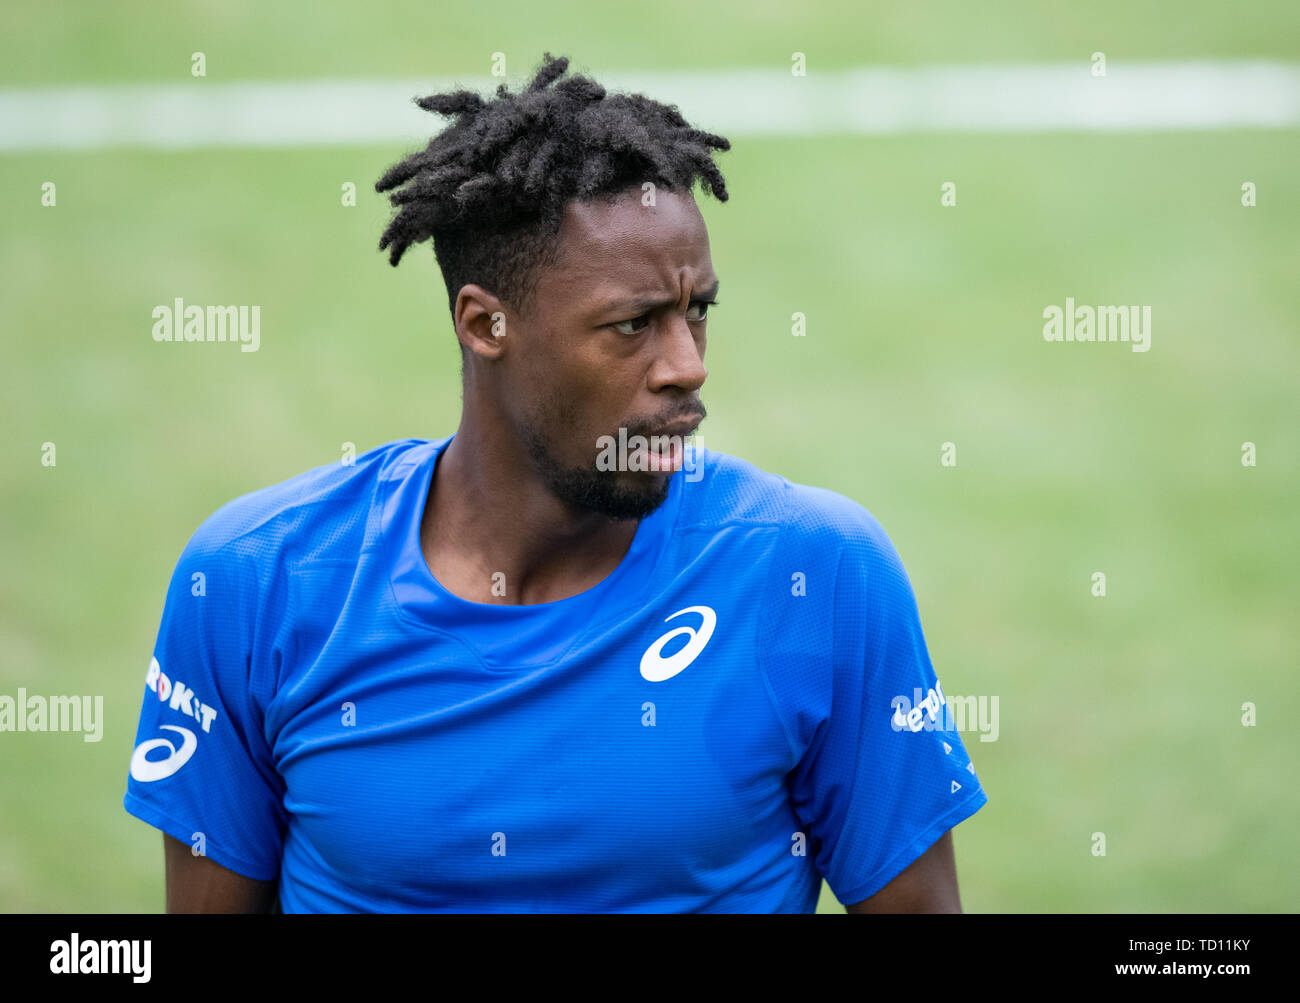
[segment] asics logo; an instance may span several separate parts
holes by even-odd
[[[641,658],[640,673],[647,681],[658,682],[672,678],[689,666],[702,651],[710,640],[716,625],[716,612],[708,606],[692,606],[679,611],[665,618],[665,623],[688,612],[701,615],[702,621],[699,627],[681,626],[667,632],[654,641]],[[665,658],[660,654],[668,642],[677,637],[685,635],[689,637],[688,643],[674,654]]]
[[[182,737],[182,743],[179,749],[166,737],[149,740],[140,744],[134,751],[130,766],[131,777],[140,782],[152,782],[168,777],[176,772],[191,758],[197,747],[197,738],[194,732],[182,727],[171,725],[162,725],[162,729],[178,732]],[[159,747],[165,747],[170,751],[165,758],[151,761],[147,757],[149,752]]]

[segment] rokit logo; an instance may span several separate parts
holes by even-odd
[[[173,725],[161,725],[162,730],[178,733],[181,740],[179,747],[166,737],[154,738],[141,743],[134,751],[130,768],[131,776],[139,782],[153,782],[173,775],[192,757],[197,747],[197,736],[191,729]],[[160,665],[155,656],[151,661],[146,680],[147,687],[158,695],[160,701],[168,702],[169,708],[184,713],[201,723],[203,731],[207,733],[217,714],[215,709],[197,699],[193,690],[180,680],[173,680],[161,671]],[[164,747],[168,753],[161,759],[148,759],[149,753]]]
[[[160,665],[156,657],[151,660],[145,683],[149,689],[157,693],[160,701],[167,701],[170,709],[178,710],[200,722],[205,733],[210,732],[210,726],[217,713],[215,709],[195,698],[194,691],[181,681],[171,679],[161,671]]]

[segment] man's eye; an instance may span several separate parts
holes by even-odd
[[[688,310],[688,320],[699,321],[706,319],[708,308],[717,305],[717,301],[697,301],[691,304],[691,309],[699,308],[699,315],[694,317],[690,316],[690,312]]]
[[[631,336],[642,332],[649,323],[649,315],[641,315],[643,316],[609,325],[620,333]],[[718,301],[696,301],[690,304],[687,314],[688,322],[697,323],[706,319],[707,311],[710,306],[716,306]],[[639,323],[640,327],[634,327]]]
[[[624,326],[635,325],[639,320],[648,325],[649,321],[645,315],[635,318],[622,322],[611,325],[620,333],[628,335],[632,335],[644,330],[644,326],[633,330],[624,330]]]

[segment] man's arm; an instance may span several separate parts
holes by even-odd
[[[846,906],[846,912],[852,914],[893,913],[961,913],[959,894],[951,829],[945,833],[924,853],[880,891],[863,901]]]
[[[166,913],[269,913],[274,909],[276,897],[276,882],[255,880],[226,869],[204,856],[193,856],[190,846],[164,832],[166,897]]]

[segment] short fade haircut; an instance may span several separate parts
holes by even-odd
[[[424,151],[412,154],[388,169],[375,185],[398,209],[383,234],[378,249],[390,248],[389,262],[396,267],[408,247],[431,237],[453,315],[458,292],[465,284],[479,284],[521,314],[530,313],[541,270],[554,264],[559,250],[558,232],[567,203],[611,196],[648,181],[660,188],[690,195],[696,181],[722,203],[728,199],[724,179],[712,159],[712,150],[730,150],[728,139],[689,126],[676,108],[637,94],[609,94],[593,79],[578,74],[562,80],[570,60],[547,53],[539,70],[524,91],[512,95],[502,83],[490,101],[467,89],[415,99],[421,109],[457,118],[453,124],[431,140]]]

